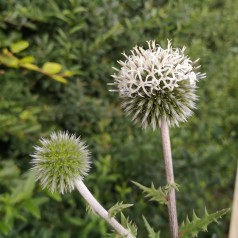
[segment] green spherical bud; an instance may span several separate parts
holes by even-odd
[[[41,146],[34,146],[35,152],[31,155],[33,158],[31,162],[33,166],[31,170],[35,171],[36,180],[39,180],[43,188],[47,188],[52,192],[57,192],[62,193],[69,192],[73,190],[75,186],[75,179],[80,179],[82,180],[84,176],[86,176],[90,168],[90,154],[85,145],[78,136],[78,139],[75,135],[71,135],[67,132],[59,132],[57,133],[53,132],[48,140],[43,138],[40,141]]]
[[[179,49],[174,49],[169,41],[166,49],[162,48],[153,41],[148,41],[148,49],[144,49],[141,47],[136,47],[131,51],[132,55],[122,54],[126,57],[126,61],[118,61],[121,66],[113,76],[115,82],[110,84],[118,88],[110,91],[118,91],[122,101],[122,107],[125,111],[127,115],[131,116],[134,123],[139,124],[144,128],[150,126],[154,129],[160,126],[162,118],[165,118],[169,126],[178,125],[192,115],[192,111],[195,107],[195,103],[198,98],[196,94],[195,95],[197,81],[205,77],[205,75],[195,71],[198,67],[193,66],[197,61],[193,62],[184,54],[185,48]]]

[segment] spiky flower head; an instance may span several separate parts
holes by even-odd
[[[139,124],[144,128],[150,126],[154,129],[161,124],[162,118],[165,118],[169,126],[177,125],[181,122],[186,121],[188,117],[192,115],[192,111],[195,107],[195,101],[198,99],[195,93],[196,89],[196,84],[198,80],[205,77],[205,75],[195,71],[199,66],[194,66],[198,60],[192,62],[190,58],[184,54],[185,46],[181,49],[172,47],[169,40],[166,50],[160,46],[155,44],[155,41],[148,41],[148,50],[138,46],[134,47],[129,56],[124,53],[122,54],[126,57],[126,61],[117,61],[121,65],[120,69],[113,68],[118,72],[112,76],[115,82],[108,84],[117,87],[109,91],[118,91],[122,101],[122,108],[125,110],[126,114],[131,116],[134,123]]]
[[[31,170],[35,171],[36,176],[36,180],[39,180],[43,188],[47,188],[52,192],[57,192],[61,193],[70,192],[74,189],[75,185],[75,179],[82,179],[88,172],[90,168],[90,154],[85,145],[80,138],[75,136],[76,135],[71,135],[67,132],[59,132],[57,133],[53,132],[48,139],[40,138],[40,146],[34,146],[35,152],[31,155],[33,158],[31,162],[33,166]]]

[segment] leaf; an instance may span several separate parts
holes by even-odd
[[[27,179],[19,182],[18,186],[12,189],[11,200],[11,204],[16,204],[24,200],[31,198],[33,190],[35,186],[35,181],[34,176],[32,172],[30,172],[25,175],[27,175]]]
[[[77,32],[83,29],[84,27],[85,29],[85,24],[80,24],[82,25],[77,25],[70,29],[69,33],[72,34]]]
[[[26,173],[27,179],[25,182],[23,189],[25,191],[29,193],[32,193],[34,188],[35,188],[35,175],[34,173],[30,171],[31,172],[28,172]]]
[[[33,114],[32,115],[32,111],[25,109],[27,110],[24,110],[20,113],[19,118],[22,120],[27,120],[31,118],[32,118]]]
[[[145,224],[147,230],[149,234],[149,238],[160,238],[160,231],[156,232],[154,230],[149,224],[145,217],[143,215],[143,220]]]
[[[128,219],[130,218],[126,218],[122,212],[121,215],[121,223],[124,227],[130,231],[132,235],[136,237],[137,233],[137,226],[133,222]]]
[[[230,211],[229,207],[228,209],[223,209],[214,213],[210,214],[207,213],[206,208],[205,210],[205,214],[203,218],[201,218],[197,217],[197,216],[193,210],[193,217],[191,221],[190,221],[188,217],[187,217],[185,222],[183,222],[179,230],[179,237],[184,238],[198,237],[197,236],[198,232],[203,231],[207,231],[207,227],[210,223],[215,222],[224,215]]]
[[[39,219],[41,218],[41,212],[39,206],[44,203],[46,203],[49,199],[46,197],[40,197],[38,198],[32,198],[27,200],[22,203],[23,207],[31,214],[36,218]]]
[[[169,184],[163,187],[159,187],[158,189],[155,188],[153,183],[152,183],[150,188],[140,184],[141,183],[139,183],[132,181],[132,182],[140,188],[147,195],[144,197],[149,197],[150,199],[150,201],[156,201],[161,204],[168,204],[167,197],[170,190],[174,188],[177,190],[178,190],[179,185],[177,184]]]
[[[48,73],[49,74],[55,74],[59,73],[62,69],[62,66],[60,64],[53,62],[46,62],[43,66],[42,68],[44,72]]]
[[[108,31],[103,34],[98,36],[93,44],[92,43],[91,50],[96,49],[101,45],[108,39],[112,36],[114,36],[122,33],[123,27],[124,26],[119,23],[118,23],[114,25],[108,30]]]
[[[11,45],[10,48],[11,52],[16,53],[18,53],[24,50],[29,47],[29,42],[23,40],[18,42],[17,42]]]
[[[39,208],[34,201],[34,199],[29,199],[25,201],[22,204],[23,208],[25,209],[36,218],[39,219],[41,218],[41,213]]]
[[[89,205],[86,206],[86,211],[88,214],[92,214],[96,215],[98,214],[94,211],[96,210],[92,210],[94,209]]]
[[[32,55],[28,56],[27,56],[20,59],[20,63],[33,63],[35,61],[34,56],[30,56]]]
[[[8,233],[11,229],[12,228],[10,224],[6,222],[0,221],[0,233],[4,233],[2,234],[7,235]]]
[[[69,215],[65,214],[65,220],[70,223],[76,226],[82,227],[85,223],[83,222],[85,222],[82,218],[78,217],[73,217]]]
[[[0,63],[4,64],[10,67],[17,68],[18,68],[18,64],[19,62],[17,58],[13,56],[8,56],[0,55]]]
[[[61,194],[57,193],[58,192],[53,193],[49,191],[46,189],[45,191],[48,196],[54,200],[58,202],[61,202],[62,200]]]
[[[110,217],[115,217],[117,213],[121,212],[122,210],[127,208],[133,206],[133,204],[123,204],[123,202],[117,202],[115,205],[108,210],[109,216]]]
[[[50,77],[57,81],[61,83],[67,83],[67,80],[64,78],[60,76],[56,75],[50,75]]]
[[[66,77],[70,77],[76,74],[77,73],[69,70],[67,70],[63,72],[63,76]]]
[[[22,66],[21,67],[25,68],[30,70],[39,71],[40,69],[38,66],[31,63],[25,63],[20,65]]]
[[[4,167],[0,169],[0,179],[3,180],[8,180],[8,178],[13,178],[19,176],[20,172],[20,170],[13,161],[9,160],[6,160],[1,163],[3,166]]]

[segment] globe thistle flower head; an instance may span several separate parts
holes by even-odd
[[[47,188],[52,192],[57,192],[61,193],[70,192],[74,189],[74,183],[75,179],[83,179],[84,176],[86,176],[90,168],[90,154],[85,145],[78,136],[78,139],[75,135],[71,135],[67,132],[59,132],[57,133],[53,132],[48,140],[43,138],[40,141],[40,146],[34,146],[35,152],[30,156],[33,158],[31,162],[33,166],[31,170],[35,171],[36,180],[39,180],[43,188]]]
[[[120,69],[114,68],[117,72],[113,76],[114,82],[108,84],[117,88],[109,91],[118,92],[122,100],[122,108],[125,110],[126,114],[131,116],[134,123],[139,124],[144,128],[150,126],[154,129],[160,126],[162,118],[165,118],[169,126],[178,125],[192,115],[192,111],[195,107],[195,103],[198,98],[195,93],[196,89],[196,85],[199,79],[205,78],[205,74],[195,72],[198,67],[194,66],[198,60],[192,62],[184,53],[186,47],[173,49],[169,40],[166,50],[160,46],[155,44],[155,41],[148,41],[148,50],[138,46],[134,47],[129,56],[123,53],[126,59],[125,61],[118,61],[121,67]]]

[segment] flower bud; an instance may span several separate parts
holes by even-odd
[[[43,188],[47,188],[52,192],[56,192],[63,193],[68,191],[70,192],[74,189],[75,185],[75,179],[82,179],[88,172],[90,168],[90,154],[85,145],[78,136],[78,139],[75,135],[71,135],[67,132],[60,132],[56,133],[54,132],[50,135],[50,139],[46,139],[42,138],[40,141],[40,146],[34,146],[35,152],[30,156],[33,157],[31,162],[33,166],[31,170],[35,171],[36,180],[39,180]]]

